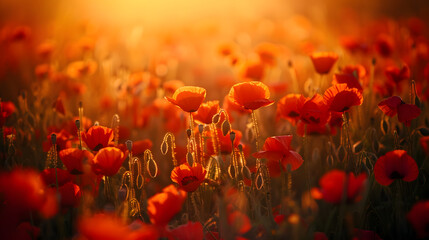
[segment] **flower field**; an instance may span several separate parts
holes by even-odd
[[[365,3],[358,1],[310,0],[306,3],[272,0],[265,3],[255,0],[220,1],[174,0],[146,1],[42,1],[35,3],[20,0],[0,2],[0,216],[0,239],[167,239],[171,240],[270,239],[429,239],[429,32],[428,5],[425,1]]]

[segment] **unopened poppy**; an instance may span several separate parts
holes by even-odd
[[[261,107],[268,106],[274,103],[274,101],[269,100],[270,96],[269,90],[267,86],[261,82],[257,81],[251,81],[249,82],[244,82],[236,84],[230,89],[229,95],[233,101],[241,106],[246,109],[255,110]]]
[[[375,180],[380,184],[386,186],[390,184],[397,179],[401,179],[404,181],[410,182],[416,180],[418,176],[419,172],[418,166],[413,158],[407,154],[407,152],[403,150],[396,150],[389,152],[379,158],[375,164],[374,168],[374,172]]]
[[[173,98],[167,97],[166,98],[167,100],[173,104],[181,108],[183,111],[188,112],[193,112],[197,111],[204,100],[206,96],[206,91],[204,88],[192,86],[184,86],[176,90],[172,97]]]
[[[321,74],[325,74],[329,73],[333,66],[336,62],[338,60],[338,56],[336,53],[332,52],[316,52],[312,54],[311,53],[310,57],[317,73]]]
[[[345,201],[348,203],[353,203],[359,201],[364,190],[367,178],[366,173],[362,173],[357,176],[349,172],[347,176],[345,171],[334,169],[324,174],[319,181],[320,189],[320,193],[322,194],[322,198],[327,202],[334,204],[340,204],[342,201],[343,193],[345,189],[347,192]],[[345,183],[347,183],[346,188],[345,187]],[[348,177],[346,182],[346,176]]]
[[[82,140],[85,142],[89,149],[94,150],[92,151],[97,151],[108,146],[111,141],[112,141],[114,136],[113,134],[113,130],[109,128],[101,126],[92,126],[87,132],[83,133],[82,134]]]
[[[286,135],[282,136],[276,136],[267,138],[263,146],[263,150],[255,153],[252,155],[257,158],[267,158],[267,165],[269,168],[271,176],[275,177],[280,175],[282,171],[287,171],[289,164],[292,171],[298,169],[302,164],[304,160],[302,158],[299,154],[291,149],[292,135]]]
[[[217,101],[208,101],[204,103],[202,103],[197,111],[193,113],[193,117],[196,122],[202,124],[211,124],[213,116],[218,113],[220,109],[219,106],[219,101],[215,100]]]
[[[180,211],[185,200],[187,195],[186,191],[177,188],[173,185],[169,185],[163,189],[161,193],[158,193],[148,199],[148,203],[147,210],[149,216],[152,223],[161,226],[166,226],[173,217]]]
[[[48,152],[52,146],[52,140],[51,142],[52,137],[51,136],[52,134],[56,134],[56,141],[57,151],[71,147],[71,143],[70,140],[72,137],[72,135],[70,133],[63,129],[62,129],[58,132],[59,131],[52,132],[52,131],[46,136],[46,140],[47,141],[43,142],[43,150],[46,152]]]
[[[91,160],[94,156],[93,154],[86,150],[82,150],[75,148],[66,148],[68,149],[64,149],[59,152],[59,156],[61,160],[71,174],[82,174],[83,172],[83,161]]]
[[[344,112],[349,110],[353,106],[361,105],[363,102],[363,97],[361,93],[355,88],[348,88],[346,84],[336,84],[326,90],[323,97],[325,101],[329,111],[340,112]]]
[[[393,96],[393,97],[388,98],[381,101],[378,105],[379,109],[383,111],[383,113],[391,117],[396,116],[394,115],[398,114],[398,120],[408,126],[411,124],[411,121],[419,116],[421,112],[420,108],[415,105],[409,104],[404,103],[401,98],[397,96]]]
[[[307,124],[325,124],[329,118],[329,114],[328,107],[325,102],[323,98],[320,94],[316,94],[311,98],[306,100],[302,107],[300,111],[300,120]]]
[[[425,201],[420,201],[415,204],[407,215],[407,218],[416,232],[418,238],[425,238],[429,237],[429,228],[428,230],[429,222],[429,200],[423,200]]]
[[[358,78],[355,75],[351,74],[344,73],[342,74],[334,74],[333,84],[346,84],[348,88],[355,88],[360,92],[364,91],[363,90]]]
[[[126,157],[126,156],[119,148],[111,147],[108,147],[101,149],[90,162],[91,167],[94,172],[98,175],[108,176],[112,176],[116,174],[121,166]]]
[[[303,106],[306,100],[306,98],[301,94],[288,94],[279,100],[277,104],[277,118],[283,118],[289,121],[293,124],[297,124],[296,123],[300,118],[300,113]]]
[[[203,240],[204,238],[203,225],[199,222],[194,222],[188,221],[188,223],[179,226],[173,229],[166,230],[168,231],[168,233],[169,239],[174,240],[172,239],[189,240]]]
[[[184,190],[188,192],[192,192],[198,189],[198,188],[205,179],[206,171],[201,164],[197,163],[194,163],[192,167],[187,163],[184,163],[174,168],[171,173],[171,180],[176,183]]]

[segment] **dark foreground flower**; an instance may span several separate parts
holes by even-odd
[[[203,227],[201,223],[197,222],[193,222],[189,221],[187,224],[181,225],[176,228],[167,231],[168,233],[168,239],[192,240],[201,240],[204,238]]]
[[[381,101],[378,105],[379,109],[383,111],[383,113],[391,117],[396,116],[394,115],[398,114],[398,120],[408,126],[411,124],[411,121],[419,116],[421,112],[420,108],[415,105],[409,104],[404,103],[401,98],[397,96],[393,96],[393,97],[388,98]]]
[[[166,226],[171,219],[180,211],[184,202],[186,198],[187,194],[184,190],[178,189],[173,185],[168,185],[170,186],[165,187],[162,192],[155,195],[148,199],[148,204],[147,208],[148,214],[152,223],[161,226]]]
[[[374,172],[375,180],[380,184],[385,186],[390,185],[393,181],[397,179],[401,179],[408,182],[413,181],[418,178],[419,171],[418,167],[415,161],[412,157],[408,155],[406,151],[402,150],[395,150],[385,154],[385,155],[380,157],[375,164],[374,168]]]
[[[416,232],[418,238],[425,238],[429,237],[429,200],[424,200],[426,201],[421,201],[415,204],[407,215],[407,219],[411,224]]]
[[[340,204],[342,201],[343,193],[346,188],[347,193],[345,201],[348,203],[353,203],[358,201],[361,199],[361,195],[364,190],[367,177],[366,173],[362,173],[356,176],[352,173],[347,174],[344,171],[335,169],[330,171],[324,175],[319,181],[320,189],[312,189],[312,196],[316,198],[323,198],[327,202],[335,204]],[[347,181],[347,187],[344,186]],[[348,177],[346,182],[346,176]]]

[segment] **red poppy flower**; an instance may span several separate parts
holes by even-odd
[[[126,156],[120,149],[113,147],[108,147],[101,149],[90,162],[91,167],[94,173],[98,175],[108,176],[112,176],[116,174],[121,166],[126,157]]]
[[[241,114],[246,114],[251,113],[251,111],[250,109],[246,109],[242,106],[236,102],[234,100],[230,95],[226,95],[224,98],[223,105],[223,110],[224,108],[226,112],[227,111],[230,118],[229,120],[232,122],[233,121],[232,114],[234,112]]]
[[[232,146],[230,136],[230,132],[228,132],[228,134],[224,136],[221,129],[216,129],[217,139],[219,141],[220,147],[220,153],[223,154],[230,154],[232,151]],[[213,147],[213,141],[212,137],[213,133],[209,133],[208,136],[206,143],[206,148],[207,146],[206,152],[205,152],[207,156],[210,156],[215,154]],[[233,144],[234,144],[234,148],[237,148],[240,143],[242,136],[242,135],[241,131],[237,130],[231,130],[235,132],[235,138]],[[218,147],[217,145],[216,148]]]
[[[0,126],[1,128],[4,124],[7,118],[13,114],[16,110],[16,109],[15,105],[11,102],[0,102]]]
[[[367,230],[360,229],[356,229],[355,227],[354,231],[354,235],[353,240],[382,240],[378,235],[376,232]]]
[[[327,202],[335,204],[341,204],[342,200],[344,185],[346,181],[346,174],[344,171],[335,169],[325,173],[319,181],[320,189],[320,193],[322,194],[322,198]],[[364,189],[367,178],[366,173],[362,173],[356,176],[352,173],[348,173],[347,197],[346,202],[351,203],[357,202],[361,199],[361,195]]]
[[[357,79],[361,79],[365,77],[367,75],[367,71],[364,66],[360,65],[361,64],[358,64],[354,65],[347,65],[343,67],[342,66],[341,73],[344,74],[350,74],[355,75],[356,73]]]
[[[109,214],[96,214],[89,217],[85,217],[79,220],[78,225],[78,229],[80,234],[86,239],[102,240],[103,239],[131,239],[131,230],[121,219]]]
[[[161,238],[159,229],[155,226],[144,223],[139,220],[136,220],[131,223],[129,227],[133,230],[131,233],[130,239],[135,240],[157,240]]]
[[[330,132],[328,127],[327,127],[326,123],[319,124],[311,123],[308,124],[303,122],[304,121],[299,121],[297,124],[297,133],[299,136],[310,135],[328,135],[333,132]]]
[[[375,49],[377,53],[384,57],[388,57],[391,56],[392,53],[394,48],[394,41],[392,37],[386,34],[380,34],[377,38],[375,44]]]
[[[341,36],[340,42],[341,46],[352,53],[360,52],[363,53],[367,53],[369,50],[369,46],[361,39],[357,37],[353,36],[343,36],[342,38]]]
[[[177,80],[171,80],[163,83],[163,87],[166,96],[170,96],[174,94],[175,91],[181,87],[185,86],[184,85],[183,81]]]
[[[352,74],[348,74],[345,73],[341,74],[334,74],[334,79],[332,83],[335,85],[336,84],[346,84],[348,88],[355,88],[360,92],[364,91],[363,90],[358,78],[354,75]]]
[[[53,104],[52,107],[56,112],[60,113],[64,116],[65,114],[65,110],[64,105],[61,98],[59,97],[58,97]]]
[[[255,158],[267,158],[267,165],[269,168],[272,177],[276,177],[280,175],[282,171],[287,171],[287,165],[291,165],[291,170],[295,170],[301,166],[303,162],[302,157],[296,152],[291,150],[290,146],[292,139],[292,135],[286,135],[282,136],[276,136],[267,138],[263,146],[263,150],[253,154]]]
[[[243,70],[242,71],[242,78],[245,80],[262,81],[264,77],[265,73],[265,66],[262,62],[256,61],[258,62],[249,62],[245,65]]]
[[[315,232],[314,234],[314,238],[312,239],[317,240],[328,240],[328,238],[325,233],[321,232]]]
[[[156,194],[148,199],[148,204],[147,208],[148,214],[152,223],[159,226],[163,226],[167,225],[171,218],[175,215],[180,211],[185,200],[187,195],[186,191],[177,188],[173,185],[169,185],[163,189],[161,193]]]
[[[268,42],[266,42],[258,45],[255,50],[259,57],[262,63],[272,66],[276,64],[276,59],[278,54],[280,50],[279,46],[276,45]]]
[[[65,208],[68,208],[77,207],[79,204],[81,197],[82,194],[79,186],[71,182],[69,182],[58,188],[61,196],[61,206]]]
[[[419,141],[422,148],[428,156],[429,154],[429,136],[423,136],[425,137],[421,137]]]
[[[90,160],[94,157],[94,155],[88,151],[75,148],[69,148],[62,150],[59,152],[59,156],[61,160],[71,174],[82,174],[83,172],[83,161]]]
[[[93,75],[96,71],[98,66],[97,62],[96,62],[92,60],[88,60],[84,61],[79,61],[71,62],[67,67],[67,75],[72,78],[78,79],[84,77]]]
[[[250,230],[251,228],[251,223],[249,217],[245,214],[237,210],[232,210],[228,211],[228,219],[227,219],[229,226],[231,226],[237,234],[244,234]]]
[[[168,101],[177,106],[181,108],[183,111],[188,112],[193,112],[197,111],[204,100],[206,96],[206,91],[204,88],[192,86],[185,86],[176,90],[172,97],[173,98],[167,97],[165,97]]]
[[[2,203],[0,206],[0,213],[7,212],[12,212],[18,215],[25,213],[28,214],[28,211],[37,211],[46,217],[51,217],[57,212],[57,205],[55,200],[50,201],[55,198],[55,194],[47,189],[47,188],[39,174],[33,170],[27,169],[15,169],[11,172],[3,173],[0,174],[0,196],[2,196]]]
[[[416,118],[420,115],[421,111],[416,105],[408,104],[404,103],[401,98],[397,96],[393,96],[393,97],[388,98],[381,101],[378,105],[379,109],[383,111],[383,113],[391,117],[396,116],[394,115],[398,114],[398,120],[403,123],[409,126],[411,124],[411,120],[415,119]]]
[[[55,168],[50,168],[43,170],[40,175],[42,176],[40,177],[47,186],[52,186],[56,185],[57,180],[58,181],[58,185],[61,186],[68,182],[72,180],[72,176],[68,171],[58,168],[57,168],[55,173]]]
[[[385,72],[384,72],[389,81],[393,82],[396,84],[400,83],[401,81],[406,80],[410,78],[410,70],[409,68],[405,63],[401,69],[400,69],[396,66],[389,66],[385,68]]]
[[[296,123],[300,118],[300,113],[303,106],[306,100],[306,98],[301,94],[288,94],[279,100],[277,104],[277,118],[283,118],[289,121],[293,124],[295,125]]]
[[[363,97],[361,93],[355,88],[348,88],[346,84],[336,84],[326,90],[323,97],[325,101],[329,111],[340,112],[344,112],[348,110],[353,106],[361,105],[363,102]]]
[[[330,52],[317,52],[312,54],[311,53],[310,57],[317,73],[321,74],[325,74],[329,73],[333,66],[336,62],[338,60],[338,56],[336,53]]]
[[[113,130],[109,128],[101,126],[92,126],[86,133],[82,133],[82,139],[91,150],[96,151],[97,151],[108,146],[108,145],[113,139]]]
[[[325,124],[327,121],[329,117],[328,107],[325,102],[322,96],[318,94],[315,94],[311,99],[307,99],[303,105],[300,112],[301,119],[304,123],[311,124]]]
[[[429,200],[424,200],[426,201],[420,201],[415,204],[407,215],[407,219],[411,224],[416,232],[418,238],[425,238],[429,237],[429,228],[428,230],[429,222]]]
[[[193,113],[193,117],[196,122],[202,124],[211,124],[213,116],[219,112],[219,101],[209,101],[205,103],[202,103],[197,111]]]
[[[171,180],[176,183],[184,190],[188,192],[192,192],[196,190],[205,179],[206,171],[201,164],[197,163],[196,163],[191,167],[188,163],[184,163],[174,168],[171,173]]]
[[[249,82],[244,82],[236,84],[230,89],[229,95],[233,101],[241,106],[246,109],[255,110],[261,107],[268,106],[275,102],[269,100],[270,94],[269,90],[267,86],[261,82],[255,81],[251,81]]]
[[[188,221],[188,223],[177,227],[168,231],[169,239],[174,240],[172,239],[189,240],[203,240],[204,236],[203,227],[201,223],[199,222],[194,222]]]
[[[401,179],[408,182],[416,180],[418,176],[419,172],[418,166],[413,158],[407,154],[407,152],[403,150],[396,150],[389,152],[379,158],[375,164],[374,168],[374,172],[375,180],[380,184],[385,186],[390,185],[393,181],[397,179]]]

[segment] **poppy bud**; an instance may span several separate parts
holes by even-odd
[[[193,166],[193,161],[194,163],[193,158],[193,157],[192,153],[188,152],[186,157],[187,161],[190,166]]]
[[[220,118],[220,114],[215,114],[212,119],[212,123],[217,124],[219,122]]]
[[[361,141],[356,142],[353,146],[353,151],[354,153],[358,153],[362,151],[363,149],[363,142]]]
[[[228,169],[228,173],[231,178],[234,179],[236,177],[235,168],[232,164],[230,165],[229,165]]]
[[[419,129],[419,132],[424,136],[429,136],[429,129],[427,128],[422,127],[422,128]]]
[[[164,155],[166,155],[168,151],[168,144],[166,140],[165,142],[165,138],[161,145],[161,153]]]
[[[255,183],[257,189],[260,190],[261,190],[264,185],[264,181],[262,175],[262,173],[259,173],[256,178]]]
[[[222,133],[225,137],[231,129],[229,122],[226,120],[222,123]]]
[[[246,166],[244,166],[241,170],[243,176],[247,179],[251,179],[251,174],[250,169]]]
[[[80,121],[78,118],[75,122],[76,127],[79,131],[80,127]]]
[[[120,202],[122,202],[126,200],[128,196],[128,189],[126,185],[123,185],[119,188],[118,193],[118,198]]]
[[[199,124],[198,127],[199,133],[202,134],[204,129],[204,125],[203,124]]]
[[[125,143],[128,150],[129,151],[131,152],[132,151],[133,143],[131,140],[127,140]]]
[[[243,147],[242,144],[240,144],[239,143],[238,148],[241,153],[243,151]]]
[[[189,138],[190,138],[192,134],[192,133],[191,129],[187,129],[186,131],[188,139]]]
[[[234,142],[236,135],[234,131],[231,131],[230,136],[231,143],[232,142]]]
[[[57,140],[56,136],[57,138],[56,134],[51,134],[51,141],[54,146],[56,143],[56,138]]]

